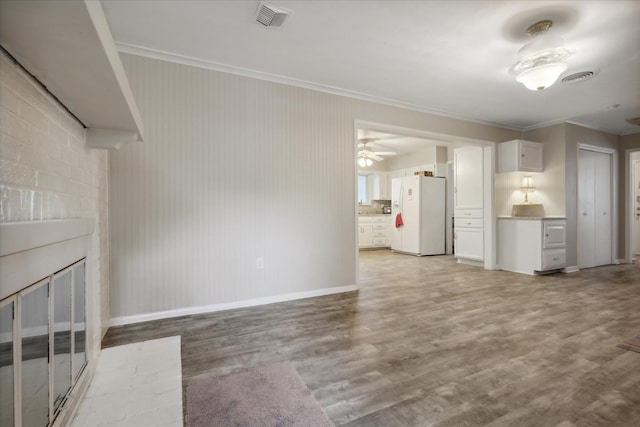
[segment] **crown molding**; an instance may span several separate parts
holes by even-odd
[[[230,65],[172,53],[131,44],[116,42],[116,47],[119,52],[154,59],[221,72],[302,88],[318,91],[331,94],[404,109],[493,127],[522,132],[521,128],[502,123],[490,122],[445,111],[368,94],[283,76]]]

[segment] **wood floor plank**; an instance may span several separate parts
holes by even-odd
[[[362,251],[360,255],[360,291],[111,328],[103,339],[103,347],[174,335],[182,335],[183,382],[206,375],[220,375],[277,361],[290,360],[335,425],[362,426],[636,426],[640,420],[640,354],[616,347],[617,343],[640,333],[640,265],[605,266],[572,273],[530,276],[457,264],[451,256],[416,257],[383,251]]]

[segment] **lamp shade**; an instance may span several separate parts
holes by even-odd
[[[522,178],[521,190],[530,191],[535,190],[535,187],[533,179],[531,176],[526,176]]]
[[[567,68],[567,64],[558,62],[554,63],[548,63],[532,67],[523,71],[517,76],[516,80],[521,83],[530,90],[539,91],[546,89],[555,83],[559,77]]]

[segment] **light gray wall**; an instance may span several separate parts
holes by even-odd
[[[147,129],[144,143],[129,145],[111,154],[111,177],[112,315],[120,318],[161,311],[220,304],[355,285],[356,275],[354,120],[359,120],[489,141],[502,141],[517,138],[516,132],[305,89],[125,54],[122,59]],[[264,257],[265,269],[256,271],[256,257]]]
[[[543,173],[516,172],[502,173],[496,174],[496,215],[501,216],[511,216],[512,205],[523,203],[524,197],[520,189],[523,176],[533,176],[536,191],[528,195],[529,201],[542,204],[546,216],[565,216],[565,129],[564,124],[557,125],[525,132],[521,139],[543,143]]]
[[[390,171],[432,163],[432,164],[437,162],[437,147],[428,147],[417,151],[408,155],[404,155],[392,157],[389,157],[387,161],[388,165],[388,170]]]

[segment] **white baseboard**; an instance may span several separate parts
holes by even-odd
[[[569,266],[561,270],[565,273],[574,273],[579,271],[579,270],[578,266]]]
[[[469,260],[471,259],[461,258],[457,258],[457,263],[473,266],[484,268],[484,263],[483,261]]]
[[[128,316],[115,317],[110,320],[109,326],[118,326],[149,321],[196,314],[210,313],[219,311],[263,305],[287,301],[327,295],[348,292],[358,290],[357,285],[349,285],[340,287],[326,288],[310,291],[292,293],[260,298],[251,299],[227,303],[215,304],[203,306],[187,307],[164,311]]]

